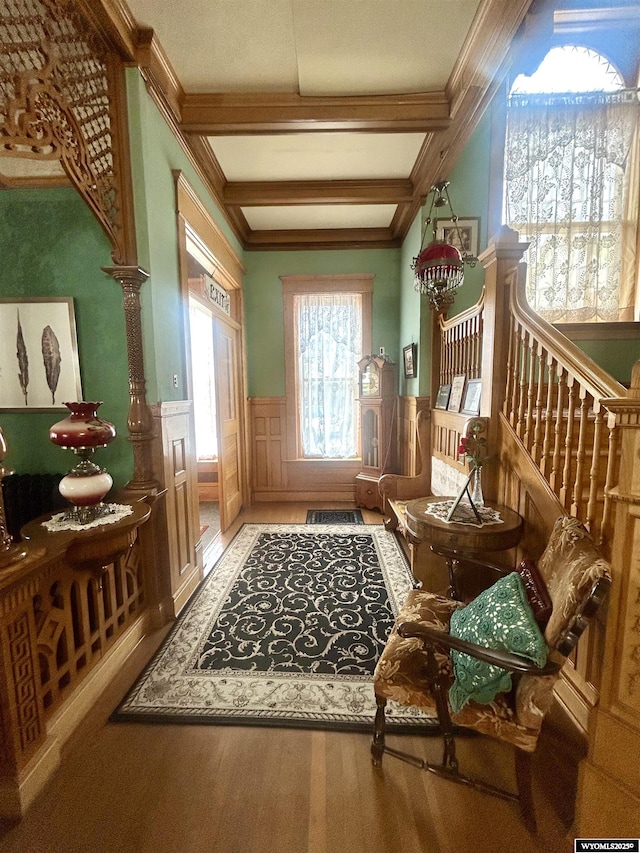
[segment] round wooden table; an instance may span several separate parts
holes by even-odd
[[[485,506],[499,513],[502,523],[487,523],[480,526],[452,521],[448,522],[427,513],[430,504],[456,500],[450,496],[432,496],[408,502],[406,509],[406,522],[408,535],[416,542],[424,542],[430,544],[435,551],[441,548],[461,557],[467,556],[476,558],[490,552],[504,551],[516,546],[522,537],[523,520],[520,515],[506,506],[485,502]],[[449,594],[457,598],[454,571],[455,559],[446,558],[449,571]]]

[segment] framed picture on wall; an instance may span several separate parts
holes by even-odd
[[[440,386],[435,403],[435,408],[438,409],[446,410],[448,405],[451,391],[451,384],[444,384]]]
[[[461,414],[478,415],[480,410],[481,384],[481,379],[470,379],[467,383],[462,404]]]
[[[57,410],[64,409],[64,402],[82,400],[82,393],[73,298],[46,298],[0,299],[0,326],[2,333],[0,340],[0,410],[16,412]]]
[[[460,412],[460,410],[465,382],[466,378],[464,374],[460,374],[453,377],[451,385],[451,391],[447,408],[448,411],[455,412]]]
[[[417,376],[417,366],[416,362],[417,354],[417,344],[413,343],[403,348],[404,374],[406,378],[411,378]]]
[[[478,252],[479,218],[459,218],[456,225],[452,219],[438,219],[436,227],[436,233],[437,239],[442,240],[456,247],[463,255],[469,255],[477,257]]]

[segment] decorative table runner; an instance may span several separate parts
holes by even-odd
[[[49,520],[42,523],[43,527],[50,531],[74,530],[79,531],[97,527],[103,525],[117,522],[129,515],[133,513],[133,507],[127,504],[123,505],[114,503],[105,504],[105,514],[91,522],[83,524],[72,519],[65,519],[67,511],[61,512],[53,516]]]
[[[487,525],[500,524],[504,523],[499,512],[489,507],[482,506],[476,508],[481,520],[479,523],[471,506],[467,503],[460,502],[456,508],[454,516],[451,520],[447,521],[448,514],[455,501],[453,500],[447,500],[445,501],[430,503],[427,509],[424,510],[424,514],[433,516],[440,521],[451,524],[455,523],[480,527]]]

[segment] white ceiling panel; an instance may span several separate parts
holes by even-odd
[[[138,24],[154,29],[185,91],[193,93],[208,92],[296,92],[298,88],[297,56],[294,37],[292,0],[184,0],[128,0],[128,4]]]
[[[301,134],[219,137],[209,137],[209,143],[228,181],[325,180],[372,179],[392,178],[399,179],[408,177],[424,140],[424,133],[385,134],[320,133],[316,134]]]
[[[394,0],[387,2],[371,0],[294,0],[295,39],[299,68],[300,94],[309,96],[332,95],[412,93],[443,90],[452,70],[453,62],[461,48],[478,6],[477,0],[448,0],[445,7],[436,0]]]
[[[369,228],[388,227],[396,209],[396,205],[306,205],[303,206],[241,208],[250,227],[254,230],[326,229],[341,228]]]

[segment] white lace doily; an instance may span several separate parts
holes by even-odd
[[[64,519],[68,511],[61,512],[55,515],[49,520],[42,523],[43,527],[50,531],[54,532],[66,530],[75,530],[79,531],[97,527],[106,524],[114,523],[133,513],[133,507],[130,505],[123,505],[114,503],[104,504],[105,514],[91,522],[84,524],[78,522],[72,519]]]
[[[447,522],[447,516],[455,501],[453,500],[430,503],[428,508],[424,510],[425,514],[431,515],[435,517],[439,520],[448,523],[455,523],[481,527],[487,525],[504,523],[498,511],[484,506],[476,507],[481,520],[479,522],[469,503],[463,502],[459,503],[452,518]]]

